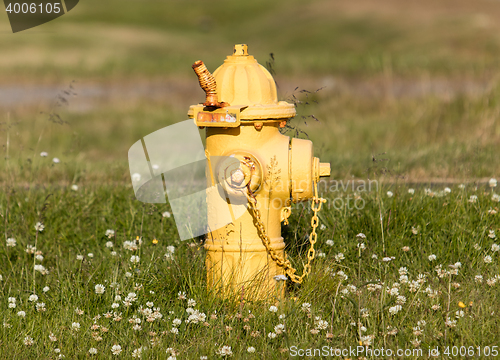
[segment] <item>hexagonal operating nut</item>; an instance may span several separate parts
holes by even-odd
[[[236,186],[240,186],[245,179],[245,175],[241,169],[239,168],[238,168],[231,173],[231,185]]]

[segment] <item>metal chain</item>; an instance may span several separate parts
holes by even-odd
[[[314,246],[317,241],[317,236],[316,229],[319,224],[319,219],[317,215],[326,199],[320,198],[317,191],[317,182],[314,182],[314,196],[312,200],[311,207],[313,211],[313,215],[311,222],[312,231],[309,237],[310,245],[307,255],[308,260],[306,264],[304,265],[303,274],[300,276],[296,274],[297,270],[293,267],[286,254],[284,259],[272,248],[270,239],[266,231],[262,220],[260,211],[257,208],[257,200],[249,188],[247,187],[248,191],[247,198],[254,215],[261,240],[271,258],[276,262],[278,266],[283,267],[285,272],[294,283],[302,283],[303,279],[311,272],[311,263],[315,256],[315,251]]]

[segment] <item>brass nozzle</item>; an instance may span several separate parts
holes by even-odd
[[[201,88],[205,91],[206,95],[206,100],[203,104],[204,106],[215,107],[222,107],[230,105],[221,101],[219,104],[218,100],[216,82],[214,76],[209,72],[204,63],[200,59],[192,65],[192,67],[198,77]]]

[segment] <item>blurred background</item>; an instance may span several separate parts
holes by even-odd
[[[192,62],[202,59],[212,73],[230,55],[234,44],[245,43],[259,62],[272,68],[281,100],[301,99],[289,136],[309,137],[315,144],[316,156],[332,163],[332,179],[383,177],[404,182],[463,182],[500,177],[500,0],[421,0],[417,1],[385,0],[316,0],[234,1],[84,0],[66,15],[42,26],[13,34],[5,12],[0,17],[0,141],[4,155],[0,162],[2,181],[13,180],[21,184],[35,180],[36,184],[130,181],[126,154],[133,143],[153,131],[186,119],[189,105],[203,101],[204,95],[191,68]]]

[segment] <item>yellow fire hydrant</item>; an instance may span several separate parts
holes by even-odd
[[[206,100],[203,104],[191,105],[188,114],[200,129],[206,128],[207,177],[209,186],[219,186],[219,191],[207,193],[208,217],[208,234],[205,243],[208,286],[217,291],[224,297],[234,297],[257,300],[283,295],[284,287],[277,281],[286,277],[295,282],[301,282],[310,270],[310,263],[314,256],[315,230],[318,223],[317,213],[323,200],[318,197],[317,186],[320,176],[330,176],[330,163],[321,163],[313,154],[312,141],[283,136],[279,130],[288,120],[296,115],[295,106],[284,101],[278,101],[276,86],[271,74],[247,52],[247,45],[240,44],[234,46],[234,51],[212,75],[201,61],[197,61],[193,67],[206,94]],[[313,198],[312,232],[309,238],[311,245],[302,276],[298,276],[285,254],[285,244],[281,235],[281,222],[286,221],[290,214],[292,202],[306,201]],[[230,213],[230,222],[221,220]]]

